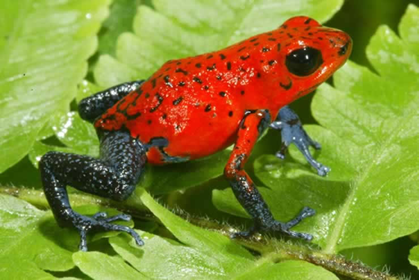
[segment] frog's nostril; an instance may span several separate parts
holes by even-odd
[[[340,47],[339,51],[338,52],[339,56],[341,56],[345,54],[346,54],[347,50],[348,50],[349,42],[347,42],[344,46]]]

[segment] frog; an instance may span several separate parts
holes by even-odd
[[[320,144],[310,138],[304,129],[298,116],[288,105],[295,100],[313,91],[346,62],[352,50],[352,41],[348,33],[324,26],[308,16],[296,16],[287,20],[275,30],[256,35],[223,49],[195,56],[167,61],[146,80],[137,80],[117,85],[79,101],[78,110],[81,117],[94,125],[100,142],[100,153],[98,158],[82,155],[51,151],[42,156],[39,165],[44,192],[59,227],[74,227],[80,235],[79,250],[87,251],[87,235],[91,233],[113,231],[129,233],[137,245],[142,246],[144,242],[136,231],[130,227],[112,223],[116,221],[130,221],[131,217],[124,213],[110,217],[104,211],[91,216],[82,215],[72,209],[66,187],[70,186],[84,192],[118,201],[126,200],[134,191],[144,172],[146,164],[156,165],[173,164],[204,158],[233,145],[223,174],[231,187],[236,198],[253,220],[253,226],[246,231],[233,233],[231,238],[248,237],[258,232],[270,232],[308,241],[313,239],[312,234],[297,232],[291,229],[303,220],[315,214],[315,210],[306,205],[290,222],[277,221],[245,169],[245,165],[260,136],[269,128],[281,131],[282,142],[278,157],[283,159],[290,144],[295,144],[319,175],[326,176],[330,168],[316,161],[310,153],[309,146],[320,149]]]

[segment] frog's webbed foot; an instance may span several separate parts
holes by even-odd
[[[315,210],[309,207],[304,207],[300,213],[296,217],[289,221],[285,223],[279,221],[273,220],[271,222],[263,224],[258,223],[248,230],[249,231],[238,232],[231,235],[231,238],[249,238],[257,232],[276,232],[284,234],[294,238],[303,239],[310,242],[313,238],[311,234],[292,231],[291,228],[300,223],[304,219],[315,215]]]
[[[311,139],[302,126],[301,122],[295,112],[291,110],[288,106],[284,106],[280,111],[276,120],[270,124],[270,127],[276,130],[281,130],[282,144],[281,149],[276,154],[277,158],[284,159],[289,146],[292,143],[294,143],[298,149],[304,156],[308,162],[317,170],[318,175],[322,176],[326,176],[330,172],[330,168],[316,161],[311,154],[309,150],[309,146],[313,147],[317,150],[321,150],[321,145],[317,142]]]
[[[109,218],[106,212],[97,212],[92,218],[98,221],[104,221],[108,223],[115,221],[129,221],[131,220],[131,216],[126,214],[121,214],[110,217]]]
[[[134,239],[137,245],[141,246],[145,244],[144,243],[138,233],[131,228],[126,226],[121,225],[111,224],[111,222],[119,220],[127,221],[131,220],[131,216],[124,214],[120,214],[115,216],[109,217],[104,212],[100,212],[91,217],[84,216],[75,212],[70,212],[68,219],[71,224],[77,229],[80,235],[80,241],[79,250],[87,251],[87,234],[90,232],[99,232],[116,231],[120,231],[125,232],[131,235]]]

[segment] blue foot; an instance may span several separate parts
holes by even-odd
[[[300,223],[304,219],[315,215],[315,210],[309,207],[304,207],[300,213],[293,219],[285,223],[273,220],[271,223],[263,225],[258,226],[254,226],[248,231],[238,232],[229,236],[232,238],[248,238],[254,235],[257,231],[270,232],[276,232],[284,234],[294,238],[302,239],[310,242],[314,238],[311,234],[292,231],[291,228]]]
[[[126,226],[120,225],[111,224],[110,222],[120,220],[127,221],[131,220],[130,215],[122,214],[111,217],[108,218],[106,213],[102,212],[97,213],[93,217],[89,217],[81,215],[75,212],[69,213],[68,219],[78,231],[80,235],[80,241],[79,250],[83,251],[87,251],[87,234],[90,232],[96,232],[119,231],[126,232],[132,236],[136,242],[137,246],[143,246],[144,243],[139,235],[131,228]]]
[[[330,168],[316,161],[311,154],[309,150],[309,146],[313,147],[317,150],[321,150],[321,145],[317,142],[311,139],[303,128],[301,122],[296,114],[288,106],[284,106],[280,111],[278,115],[277,120],[270,124],[270,127],[276,130],[281,130],[282,144],[281,149],[276,154],[277,158],[284,159],[289,146],[292,143],[294,143],[298,149],[304,156],[310,165],[312,165],[317,171],[318,175],[322,176],[326,176],[331,170]]]

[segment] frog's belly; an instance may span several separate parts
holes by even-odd
[[[187,161],[208,156],[224,149],[234,143],[237,134],[236,130],[231,131],[219,130],[213,130],[212,133],[208,133],[198,130],[193,135],[175,136],[170,139],[167,147],[151,147],[147,154],[148,162],[152,164],[161,164]]]

